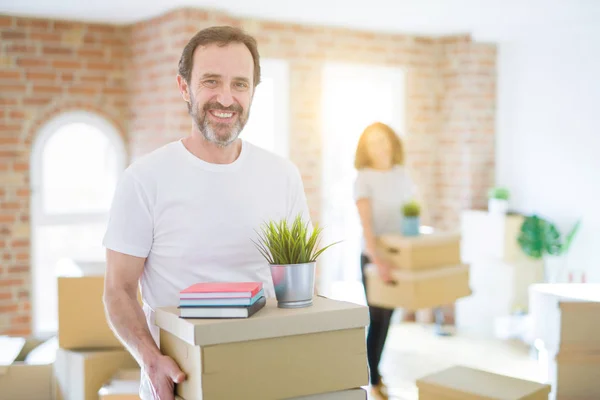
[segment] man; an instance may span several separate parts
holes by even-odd
[[[267,296],[274,297],[274,290],[268,265],[252,242],[261,224],[267,219],[292,218],[301,212],[308,221],[309,214],[300,173],[292,163],[238,138],[248,119],[254,91],[260,80],[259,56],[255,40],[238,29],[230,27],[215,27],[199,31],[184,48],[179,64],[177,83],[192,120],[191,134],[185,138],[168,144],[139,159],[125,171],[116,189],[107,230],[103,242],[108,251],[104,298],[107,317],[113,330],[142,367],[141,399],[173,400],[174,384],[185,380],[185,375],[171,358],[161,354],[158,347],[158,329],[153,323],[153,310],[158,307],[178,305],[179,290],[198,282],[219,281],[262,281]],[[138,280],[141,282],[143,308],[137,301]]]

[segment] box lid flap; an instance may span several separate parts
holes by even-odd
[[[548,296],[553,297],[558,301],[567,302],[600,302],[600,284],[588,283],[537,283],[530,286],[529,291],[533,293],[537,293]]]
[[[367,325],[369,321],[368,307],[348,302],[335,300],[315,295],[312,307],[293,309],[286,309],[278,308],[276,298],[267,299],[266,305],[259,311],[248,319],[184,319],[179,317],[179,310],[175,307],[157,308],[156,313],[155,324],[162,329],[193,345],[209,345],[311,333],[363,327]]]
[[[7,371],[9,366],[14,363],[17,358],[20,354],[22,350],[26,343],[26,338],[20,337],[0,336],[0,375],[5,374]]]
[[[465,395],[470,395],[474,398],[497,399],[497,398],[510,399],[519,399],[533,394],[542,393],[550,394],[550,385],[515,378],[496,374],[481,370],[474,369],[462,366],[455,366],[416,380],[418,389],[425,388],[428,390],[436,389],[444,393],[459,395],[466,399]]]

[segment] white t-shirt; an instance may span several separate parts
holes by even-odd
[[[154,324],[153,310],[159,307],[179,305],[179,291],[197,282],[225,281],[262,281],[267,298],[275,295],[268,264],[252,242],[262,223],[270,219],[293,218],[300,212],[306,220],[310,219],[302,181],[297,167],[288,160],[244,141],[239,157],[231,164],[212,164],[195,157],[180,140],[170,143],[139,159],[127,168],[117,186],[103,243],[106,248],[129,255],[147,258],[140,282],[145,314],[154,340],[159,344],[158,329]],[[143,375],[140,395],[142,399],[151,398]]]
[[[363,198],[368,198],[371,204],[372,224],[373,233],[377,236],[390,233],[401,233],[402,209],[403,204],[415,198],[416,194],[414,184],[405,167],[399,165],[395,165],[390,169],[385,171],[368,168],[362,169],[357,172],[357,176],[354,187],[354,194],[355,200]],[[365,243],[363,238],[362,246],[365,251]]]

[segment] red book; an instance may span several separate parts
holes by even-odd
[[[203,283],[197,283],[185,289],[180,292],[180,298],[184,299],[222,298],[242,298],[253,297],[261,290],[263,286],[262,282],[207,282]]]

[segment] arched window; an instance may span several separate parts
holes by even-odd
[[[105,258],[102,239],[108,218],[108,214],[117,181],[126,164],[126,154],[123,141],[115,127],[103,118],[89,112],[69,112],[56,117],[44,125],[38,134],[33,147],[31,161],[31,181],[32,257],[33,329],[36,334],[51,334],[57,332],[57,276],[103,273]]]

